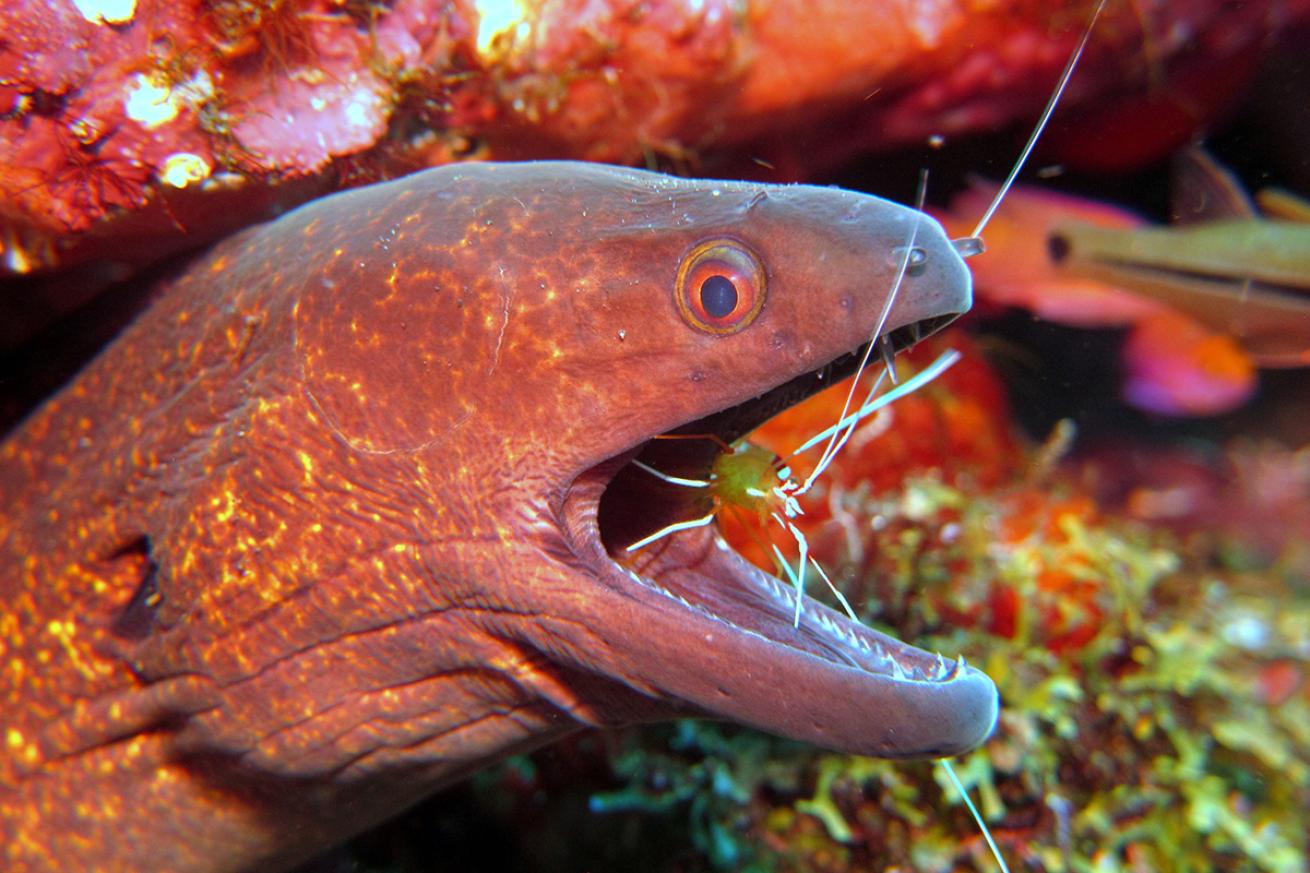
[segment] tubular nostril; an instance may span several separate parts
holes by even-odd
[[[919,276],[925,271],[928,261],[928,256],[926,250],[918,246],[899,246],[892,249],[888,260],[890,265],[899,269],[903,267],[908,276]]]
[[[976,236],[970,236],[950,240],[951,244],[962,258],[966,259],[982,253],[986,250],[983,242],[981,238]]]

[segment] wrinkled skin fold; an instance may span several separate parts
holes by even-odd
[[[614,539],[678,513],[680,502],[623,482],[625,464],[659,433],[696,426],[730,437],[825,383],[815,374],[870,340],[906,244],[924,256],[892,306],[885,330],[928,330],[969,307],[969,275],[935,222],[908,208],[838,189],[682,180],[596,165],[545,163],[448,167],[325,199],[223,243],[164,286],[143,318],[0,446],[0,584],[6,604],[0,636],[5,743],[0,755],[0,865],[11,871],[71,868],[213,870],[279,869],[314,854],[489,762],[579,729],[696,714],[733,720],[836,750],[892,757],[947,755],[977,746],[994,726],[997,693],[983,674],[860,627],[812,601],[793,629],[791,591],[731,553],[710,527],[675,535],[618,562]],[[762,267],[764,303],[735,333],[710,333],[685,319],[672,295],[681,260],[712,237],[747,249]]]

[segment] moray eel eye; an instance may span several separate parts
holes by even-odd
[[[716,335],[732,334],[748,326],[760,312],[764,303],[766,279],[760,261],[745,244],[733,239],[715,239],[698,244],[680,262],[675,287],[675,295],[682,318],[696,329]]]
[[[739,299],[735,284],[723,275],[715,274],[706,279],[700,289],[700,301],[703,309],[712,318],[721,319],[729,316],[736,309]]]

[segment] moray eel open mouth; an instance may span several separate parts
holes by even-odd
[[[571,488],[573,510],[595,499],[594,520],[615,578],[669,598],[694,618],[717,651],[706,666],[684,665],[687,671],[715,672],[711,692],[685,691],[680,696],[716,715],[741,720],[770,731],[836,749],[886,757],[918,757],[956,754],[978,746],[993,729],[997,710],[996,691],[988,677],[959,660],[924,651],[862,625],[810,598],[805,599],[799,628],[794,626],[795,598],[792,586],[755,568],[728,546],[713,525],[678,531],[631,552],[626,547],[673,522],[705,516],[707,504],[704,490],[667,483],[631,463],[634,458],[669,475],[705,479],[721,447],[715,439],[657,439],[590,469]],[[792,379],[750,401],[677,427],[676,434],[712,435],[730,443],[774,415],[853,372],[864,353],[863,346],[817,370]],[[954,320],[954,314],[919,321],[890,333],[894,348],[899,351]],[[740,706],[741,698],[760,688],[773,688],[763,706]]]

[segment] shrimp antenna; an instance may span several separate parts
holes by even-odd
[[[811,554],[809,558],[812,565],[839,601],[847,615],[852,621],[858,625],[862,624],[849,602],[840,589],[835,585],[819,563]]]
[[[990,831],[969,795],[967,790],[957,775],[948,758],[942,758],[937,761],[942,767],[959,794],[981,831],[987,844],[992,852],[1002,873],[1011,873]]]
[[[634,459],[631,463],[637,468],[667,483],[683,487],[702,488],[709,488],[712,484],[710,480],[694,479],[675,476],[664,473],[638,460]]]
[[[963,258],[981,253],[984,249],[981,236],[984,229],[994,215],[1028,159],[1064,92],[1088,43],[1096,22],[1108,0],[1099,0],[1075,49],[1068,60],[1059,80],[1028,140],[1006,179],[969,236],[952,242]]]
[[[626,547],[625,551],[630,552],[638,550],[649,544],[667,536],[681,531],[709,525],[714,521],[716,515],[712,512],[702,517],[691,520],[672,523]]]
[[[918,390],[938,376],[961,359],[961,354],[952,348],[944,352],[928,366],[911,378],[899,384],[896,388],[870,399],[855,411],[844,417],[827,429],[815,435],[791,452],[788,457],[794,457],[813,448],[837,433],[847,430],[874,413],[901,398]]]

